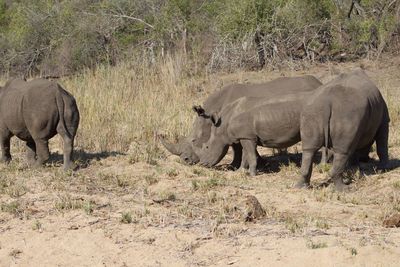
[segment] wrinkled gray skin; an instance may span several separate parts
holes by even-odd
[[[11,160],[10,147],[10,139],[14,135],[26,142],[28,163],[37,167],[41,166],[48,160],[49,156],[48,140],[57,134],[60,134],[64,142],[64,169],[74,169],[75,167],[72,161],[73,148],[73,144],[79,122],[79,112],[74,97],[62,88],[59,84],[43,79],[37,79],[27,82],[21,79],[15,79],[6,83],[4,87],[0,89],[0,143],[2,152],[1,161],[8,162]]]
[[[210,139],[203,146],[201,152],[199,152],[201,165],[209,167],[216,165],[225,155],[230,144],[241,143],[243,149],[243,159],[241,165],[242,169],[249,167],[250,175],[256,175],[257,159],[256,146],[259,145],[272,148],[286,148],[295,144],[300,141],[300,117],[303,107],[315,92],[300,92],[272,98],[257,98],[243,97],[228,105],[219,113],[208,114],[210,122],[212,123]]]
[[[315,153],[322,145],[332,149],[334,153],[333,165],[329,173],[329,177],[334,183],[338,191],[344,188],[341,175],[351,155],[355,154],[356,160],[359,153],[369,148],[375,140],[380,163],[378,167],[385,170],[388,166],[388,146],[389,116],[387,106],[379,90],[362,70],[356,70],[348,74],[343,74],[334,80],[319,88],[304,108],[300,122],[303,153],[302,155],[301,174],[297,187],[309,187],[312,170],[312,160]]]
[[[323,84],[313,76],[307,75],[300,77],[282,77],[266,83],[258,84],[235,84],[227,86],[219,91],[212,94],[205,101],[203,107],[195,106],[193,108],[197,116],[194,122],[192,131],[189,136],[181,138],[177,144],[172,144],[161,138],[163,144],[172,154],[179,155],[187,164],[195,164],[199,162],[199,157],[196,152],[201,153],[201,149],[204,143],[208,141],[210,137],[211,129],[212,124],[207,114],[212,114],[220,112],[225,106],[240,98],[245,96],[250,97],[260,97],[271,98],[299,92],[311,91]],[[240,143],[235,144],[231,144],[234,152],[234,157],[231,164],[233,168],[237,168],[241,165],[242,155],[242,147]]]

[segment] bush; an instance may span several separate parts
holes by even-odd
[[[179,54],[193,62],[194,69],[201,70],[207,65],[210,70],[263,67],[266,63],[274,65],[290,60],[344,60],[356,57],[377,56],[391,48],[398,49],[396,42],[399,31],[400,2],[385,0],[359,0],[350,13],[351,0],[216,0],[212,1],[194,0],[102,0],[98,1],[84,0],[59,1],[51,0],[36,0],[14,1],[0,0],[0,72],[15,74],[41,74],[45,76],[60,76],[79,71],[84,68],[92,68],[100,64],[115,64],[119,61],[141,54],[141,59],[152,64],[170,54]]]

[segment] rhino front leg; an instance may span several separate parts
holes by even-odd
[[[334,181],[335,186],[338,191],[342,191],[346,186],[343,182],[342,178],[342,174],[346,167],[346,165],[350,157],[349,154],[339,153],[335,153],[334,156],[333,165],[331,170],[330,171],[329,175],[330,179]]]
[[[6,163],[10,162],[11,160],[10,147],[10,143],[11,135],[8,131],[8,133],[5,133],[1,134],[0,139],[0,146],[2,151],[2,155],[0,161]]]
[[[256,175],[257,161],[257,157],[256,142],[251,140],[241,140],[240,142],[243,147],[244,157],[247,162],[248,162],[249,168],[249,172],[251,176],[255,176]]]
[[[34,141],[32,140],[30,140],[26,142],[26,155],[27,161],[29,165],[33,165],[35,163],[36,159],[36,146]]]
[[[232,144],[233,154],[233,160],[230,165],[235,170],[241,167],[243,151],[243,148],[241,144],[239,143],[235,143],[237,144]]]
[[[378,169],[387,169],[389,160],[388,153],[388,145],[389,127],[388,122],[385,122],[381,124],[380,128],[379,128],[375,138],[376,142],[377,152],[379,159],[380,163],[379,164]]]
[[[310,186],[310,180],[312,172],[312,167],[313,159],[315,152],[314,150],[307,150],[302,152],[302,159],[301,168],[300,170],[301,176],[299,180],[295,186],[297,188],[306,188]]]
[[[37,158],[36,160],[35,167],[40,167],[48,160],[50,155],[48,145],[48,141],[46,140],[38,139],[34,139],[36,147]]]

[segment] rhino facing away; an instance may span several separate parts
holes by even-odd
[[[209,119],[212,124],[210,139],[203,146],[199,153],[201,165],[209,167],[216,165],[225,155],[230,144],[239,143],[242,145],[244,155],[241,166],[243,168],[249,167],[250,175],[256,175],[257,160],[256,145],[274,148],[285,148],[293,145],[300,141],[300,116],[304,105],[314,92],[310,92],[301,92],[273,98],[265,98],[243,97],[228,105],[220,113],[208,114]]]
[[[195,106],[193,108],[197,115],[191,133],[186,137],[182,137],[177,144],[172,144],[163,139],[161,141],[168,151],[173,154],[178,155],[188,164],[195,164],[199,162],[199,158],[198,154],[202,147],[210,138],[212,122],[209,119],[209,114],[218,113],[227,105],[240,98],[245,96],[252,97],[260,97],[271,98],[299,92],[312,91],[319,87],[322,83],[313,76],[308,75],[299,77],[284,77],[278,78],[269,82],[258,84],[235,84],[227,86],[220,90],[210,95],[205,101],[203,107]],[[232,144],[234,155],[233,160],[231,164],[234,168],[238,168],[241,164],[242,154],[242,147],[240,143]]]
[[[21,79],[15,79],[6,83],[4,87],[0,89],[0,144],[2,152],[1,161],[8,162],[11,160],[10,147],[10,140],[13,135],[26,142],[27,152],[27,160],[30,165],[41,166],[49,157],[48,140],[57,134],[60,134],[64,143],[64,169],[71,169],[75,168],[72,159],[74,138],[79,124],[79,112],[74,97],[66,91],[57,83],[43,79],[37,79],[27,82]]]
[[[368,150],[375,140],[380,163],[378,167],[383,169],[387,168],[388,160],[388,146],[389,116],[387,106],[379,90],[362,70],[356,70],[350,73],[341,75],[334,80],[324,85],[318,89],[304,108],[301,116],[300,123],[303,155],[302,153],[301,176],[296,187],[309,187],[312,170],[312,160],[316,151],[322,146],[332,149],[334,154],[333,165],[329,173],[329,177],[334,183],[337,189],[341,190],[344,186],[341,176],[351,155],[355,155],[356,159],[360,152]]]

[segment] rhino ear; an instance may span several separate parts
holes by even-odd
[[[203,108],[199,105],[197,106],[193,106],[193,111],[194,111],[199,115],[197,116],[204,117],[206,116],[204,108]]]
[[[220,126],[221,122],[221,118],[220,117],[217,113],[213,113],[210,117],[211,120],[214,126],[216,127]]]

